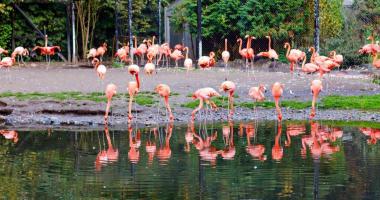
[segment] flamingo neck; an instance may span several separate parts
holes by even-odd
[[[269,35],[268,40],[268,48],[270,51],[271,47],[271,37]]]
[[[225,39],[225,51],[227,51],[227,39]]]
[[[138,38],[134,37],[134,41],[135,45],[134,43],[135,49],[137,49],[137,39]]]
[[[303,61],[301,69],[303,70],[305,66],[306,60],[307,59],[306,56],[305,56]]]
[[[188,59],[188,53],[189,49],[187,48],[186,48],[186,59]]]
[[[45,37],[45,47],[49,46],[48,45],[48,39],[49,38]]]
[[[239,42],[240,42],[239,45],[239,53],[241,51],[242,45],[242,39],[240,39]]]
[[[140,89],[140,83],[138,73],[136,73],[135,76],[137,84],[137,88]]]
[[[376,61],[377,63],[378,54],[375,54],[373,57],[373,63],[374,65]]]
[[[286,57],[288,57],[290,53],[290,47],[291,49],[290,44],[287,43],[286,46],[287,46],[287,50]]]

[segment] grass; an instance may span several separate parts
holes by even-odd
[[[319,109],[356,109],[373,111],[376,110],[380,111],[380,95],[353,96],[338,96],[335,95],[331,96],[327,96],[322,98],[318,105]],[[305,109],[311,107],[311,101],[306,102],[298,101],[289,101],[285,100],[280,102],[280,106],[292,109]],[[274,102],[265,101],[263,102],[244,102],[236,103],[236,106],[239,107],[253,108],[254,106],[258,107],[267,108],[275,108]],[[193,101],[180,105],[183,107],[190,108],[194,108],[199,105],[199,101],[198,100]],[[228,104],[222,105],[219,99],[213,99],[218,107],[225,107]]]
[[[61,101],[66,100],[79,100],[77,101],[84,100],[98,102],[106,102],[106,98],[104,93],[100,92],[85,93],[77,92],[71,91],[73,92],[66,92],[46,93],[34,92],[30,93],[26,93],[16,92],[17,93],[8,92],[0,93],[0,98],[14,98],[21,101],[32,100],[48,100],[48,99]],[[147,106],[151,106],[158,101],[156,99],[156,93],[147,91],[142,91],[137,95],[135,100],[137,104]],[[122,97],[129,98],[129,94],[123,93],[125,94],[118,94],[113,98],[118,98]]]
[[[113,62],[112,65],[113,68],[121,68],[125,66],[125,64],[121,62]]]

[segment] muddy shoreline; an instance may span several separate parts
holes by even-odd
[[[187,72],[182,70],[168,69],[158,69],[156,75],[149,77],[141,73],[142,86],[141,91],[151,91],[159,83],[167,83],[175,94],[170,100],[175,118],[174,122],[184,124],[189,122],[192,109],[181,107],[181,104],[192,101],[189,94],[202,87],[211,87],[218,89],[220,83],[227,79],[235,82],[237,86],[236,94],[240,97],[234,99],[238,102],[246,102],[251,101],[247,95],[249,88],[262,83],[269,89],[273,82],[279,81],[285,84],[285,89],[282,100],[310,101],[311,97],[309,85],[311,80],[316,79],[317,75],[306,75],[296,73],[292,75],[286,71],[288,66],[280,63],[277,68],[270,68],[268,62],[254,67],[254,71],[234,68],[226,71],[222,68],[217,68],[210,70],[198,70]],[[107,83],[115,83],[118,87],[118,93],[127,93],[127,82],[133,79],[124,68],[118,69],[109,69],[104,81],[100,82],[91,68],[70,67],[58,64],[48,68],[35,65],[13,68],[7,73],[1,72],[0,77],[1,84],[0,93],[7,92],[38,92],[45,93],[69,91],[76,91],[86,93],[103,91]],[[60,101],[48,99],[40,100],[26,100],[22,101],[14,98],[0,98],[0,126],[11,127],[78,127],[99,128],[104,126],[103,116],[105,108],[105,102],[79,101],[70,100]],[[335,95],[372,95],[380,93],[380,85],[373,83],[372,74],[366,69],[355,70],[335,71],[323,78],[324,90],[320,96]],[[380,111],[342,110],[328,110],[318,109],[315,119],[320,120],[367,121],[380,122]],[[150,126],[156,124],[162,124],[168,121],[161,101],[159,115],[156,104],[150,107],[137,105],[133,108],[136,117],[133,122],[141,126]],[[275,109],[258,108],[255,114],[252,109],[237,107],[233,120],[242,121],[257,119],[262,120],[276,120]],[[112,102],[112,113],[108,124],[113,127],[127,127],[127,101],[123,99],[118,99]],[[282,108],[284,120],[307,120],[311,109],[294,110],[286,108]],[[227,121],[227,109],[220,109],[207,115],[207,121]],[[203,120],[206,114],[198,115],[196,121]],[[266,94],[268,101],[273,101],[269,91]]]

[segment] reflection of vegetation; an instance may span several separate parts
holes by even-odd
[[[380,110],[380,95],[355,96],[337,96],[328,96],[321,98],[320,104],[318,102],[318,108],[323,109],[349,109],[372,110]],[[290,100],[280,101],[281,106],[284,107],[294,109],[305,109],[311,107],[311,102],[294,101]],[[254,102],[235,102],[236,106],[240,107],[253,108],[254,106],[258,107],[267,108],[275,108],[274,102],[265,101],[263,102]],[[199,104],[199,100],[188,102],[181,105],[182,107],[191,108],[196,108]],[[222,98],[212,98],[218,106],[223,108],[227,107],[226,99],[223,104]]]

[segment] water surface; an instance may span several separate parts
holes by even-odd
[[[123,131],[106,128],[100,131],[57,131],[53,130],[29,131],[0,131],[0,199],[71,199],[86,198],[119,199],[124,198],[137,199],[306,199],[380,199],[380,146],[379,142],[380,134],[379,124],[367,124],[356,126],[332,122],[319,122],[285,121],[281,123],[267,121],[263,122],[240,122],[215,124],[207,123],[184,126],[177,126],[170,124],[160,127],[140,129],[133,127]]]

